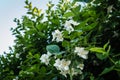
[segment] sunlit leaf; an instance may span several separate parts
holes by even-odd
[[[89,49],[89,50],[93,52],[102,53],[103,53],[103,54],[107,52],[102,48],[100,47],[94,47]]]

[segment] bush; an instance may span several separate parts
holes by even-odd
[[[27,0],[25,2],[27,6],[24,7],[28,9],[27,15],[23,16],[21,20],[17,19],[13,20],[17,23],[17,27],[15,29],[11,29],[13,33],[16,37],[15,44],[5,56],[0,56],[0,79],[3,80],[67,80],[114,80],[112,79],[119,80],[120,78],[120,47],[119,49],[120,41],[120,31],[119,27],[120,17],[120,10],[119,12],[120,4],[119,0],[114,1],[102,0],[97,1],[87,0],[75,0],[71,1],[67,0],[60,0],[58,4],[55,5],[50,2],[47,4],[48,8],[45,13],[42,13],[40,9],[32,6],[32,3]]]

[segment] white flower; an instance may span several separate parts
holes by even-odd
[[[60,8],[63,10],[65,10],[65,8],[64,4],[60,4]]]
[[[78,23],[73,20],[69,20],[69,22],[75,26],[79,25],[79,23]]]
[[[53,5],[49,3],[48,2],[47,6],[50,7]]]
[[[78,2],[76,2],[73,6],[73,8],[75,8],[81,4]]]
[[[19,79],[17,75],[13,80],[18,80]]]
[[[79,68],[82,70],[83,70],[84,66],[84,64],[80,64],[76,67]]]
[[[65,70],[61,70],[60,73],[61,74],[66,77],[68,76],[66,74],[70,73],[69,72],[69,70],[63,71]]]
[[[58,60],[55,60],[55,62],[54,66],[59,70],[61,69],[61,63],[60,59],[56,59]]]
[[[53,55],[48,51],[47,54],[49,56]]]
[[[66,3],[69,3],[71,1],[69,0],[65,0]]]
[[[86,50],[82,47],[75,47],[75,51],[73,52],[77,53],[78,56],[84,58],[82,59],[87,59],[89,57],[87,56],[89,51]]]
[[[12,62],[10,61],[12,60],[8,59],[9,62]]]
[[[64,59],[62,59],[61,62],[61,66],[63,70],[69,70],[69,66],[71,62],[72,61],[67,61]]]
[[[53,38],[52,41],[55,41],[56,39],[56,42],[63,41],[63,37],[62,32],[61,33],[58,29],[53,32],[52,33]]]
[[[14,55],[9,56],[12,57],[14,57]]]
[[[4,64],[2,60],[1,59],[1,64]]]
[[[21,55],[17,53],[15,56],[17,58],[21,57],[19,56]]]
[[[49,59],[50,55],[46,54],[43,54],[40,58],[41,62],[46,64],[47,66],[49,64],[50,58]]]
[[[74,26],[78,25],[78,23],[72,20],[68,20],[70,21],[66,21],[64,25],[65,29],[70,33],[74,31],[74,28],[71,26],[74,25]]]
[[[74,29],[69,21],[66,21],[64,25],[65,28],[70,34],[73,30],[74,32]]]
[[[69,74],[72,73],[72,76],[75,75],[79,74],[77,73],[79,72],[75,71],[75,68],[72,68],[70,72],[69,70]]]
[[[70,69],[68,74],[72,74],[72,76],[80,74],[82,74],[82,71],[75,68],[71,68],[71,71]]]
[[[70,73],[69,72],[69,66],[71,62],[71,61],[68,60],[68,61],[64,59],[60,60],[61,59],[57,59],[56,61],[55,59],[55,64],[54,65],[57,69],[61,71],[60,74],[64,75],[66,78],[66,74]]]

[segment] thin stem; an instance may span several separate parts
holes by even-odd
[[[111,59],[109,55],[108,58],[109,58],[111,62],[115,64],[115,62],[112,58]]]
[[[70,80],[73,80],[72,71],[72,69],[70,69]]]
[[[113,70],[120,71],[120,69],[116,69],[116,68]]]
[[[119,54],[112,56],[115,57],[116,57],[120,56],[120,52]]]

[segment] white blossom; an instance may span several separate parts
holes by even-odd
[[[78,2],[76,2],[73,6],[73,8],[75,8],[81,4]]]
[[[58,60],[55,60],[55,62],[54,66],[59,70],[61,69],[61,63],[60,59],[56,59]]]
[[[64,25],[65,28],[70,34],[73,30],[74,32],[74,29],[69,21],[66,21]]]
[[[63,41],[63,37],[62,32],[61,33],[58,29],[53,32],[52,33],[53,38],[52,41],[54,41],[58,42]]]
[[[69,20],[69,22],[75,26],[79,25],[79,23],[77,23],[77,22],[73,20]]]
[[[21,57],[19,56],[21,55],[17,53],[15,56],[17,58]]]
[[[48,2],[47,6],[50,7],[53,5],[49,3]]]
[[[80,74],[82,74],[82,71],[75,68],[71,68],[71,71],[70,69],[68,74],[72,74],[72,76]]]
[[[12,62],[10,61],[12,60],[8,59],[9,62]]]
[[[67,61],[64,59],[62,59],[61,62],[61,66],[63,70],[69,70],[69,66],[71,62],[72,61]]]
[[[77,68],[80,68],[82,71],[84,67],[84,63],[83,65],[82,63],[78,65]]]
[[[88,52],[90,52],[86,50],[82,47],[75,47],[75,48],[74,52],[77,53],[78,56],[84,59],[87,59],[88,57]]]
[[[9,56],[12,57],[14,57],[14,55]]]
[[[65,8],[64,4],[60,4],[60,8],[63,10],[65,10]]]
[[[49,64],[50,58],[49,59],[50,55],[46,54],[43,54],[40,58],[41,62],[47,65]]]
[[[67,74],[69,74],[69,70],[61,70],[60,73],[61,74],[66,77],[67,77]]]
[[[67,3],[69,3],[71,1],[69,0],[63,0]]]
[[[55,59],[55,64],[54,65],[57,69],[61,71],[60,74],[64,75],[66,78],[66,74],[70,73],[69,72],[69,66],[71,62],[70,60],[66,61],[68,60],[62,59],[63,60],[58,59],[56,61]]]
[[[13,80],[18,80],[19,79],[17,75]]]
[[[74,31],[74,29],[73,26],[77,26],[79,24],[80,24],[72,20],[70,20],[65,22],[64,27],[70,33]],[[74,25],[72,26],[72,25]]]
[[[1,59],[1,64],[4,64],[2,60]]]
[[[70,72],[69,70],[69,75],[71,72],[72,76],[74,75],[77,75],[78,73],[79,72],[75,71],[75,68],[72,68]]]
[[[48,51],[47,54],[49,56],[53,55]]]

